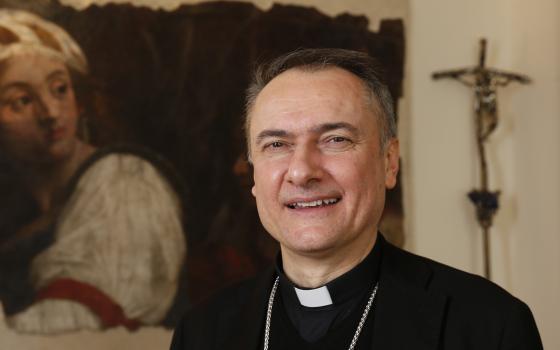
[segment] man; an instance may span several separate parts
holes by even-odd
[[[290,53],[259,69],[248,92],[246,129],[250,159],[254,166],[254,186],[252,190],[263,226],[280,244],[281,250],[275,266],[257,278],[229,289],[188,313],[174,333],[171,349],[408,349],[541,349],[542,345],[531,312],[525,304],[491,282],[400,250],[386,242],[377,230],[385,199],[385,190],[396,185],[399,151],[392,101],[386,86],[381,81],[373,60],[364,54],[338,49],[309,49]]]

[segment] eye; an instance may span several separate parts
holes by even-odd
[[[283,154],[287,152],[289,152],[291,145],[288,141],[284,140],[280,140],[276,139],[277,140],[270,140],[270,141],[263,144],[260,150],[263,154],[275,155],[279,154]]]
[[[52,93],[55,97],[62,98],[66,96],[68,92],[70,87],[69,83],[65,81],[60,80],[52,83],[51,87],[51,91]]]
[[[327,140],[327,142],[336,143],[340,143],[348,141],[348,139],[344,137],[340,136],[334,136]]]
[[[352,143],[350,139],[348,137],[336,135],[337,136],[331,136],[326,138],[325,141],[328,145],[334,146],[339,147],[337,146],[346,145]]]
[[[285,145],[283,142],[279,141],[273,141],[264,145],[263,148],[264,150],[268,150],[273,149],[271,150],[278,149],[279,149],[285,146]]]
[[[349,138],[344,136],[336,135],[332,135],[334,136],[329,136],[325,138],[323,142],[323,146],[325,149],[336,150],[344,150],[352,146],[353,144],[352,140]]]
[[[22,94],[11,98],[7,101],[9,105],[13,112],[18,113],[23,111],[24,109],[32,104],[33,100],[32,96],[28,94]]]

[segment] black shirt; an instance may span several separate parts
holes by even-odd
[[[331,334],[339,336],[343,333],[349,333],[348,339],[344,339],[347,348],[355,331],[368,299],[378,279],[379,268],[381,257],[380,244],[375,244],[372,250],[365,259],[352,269],[325,285],[332,300],[332,304],[318,307],[308,307],[301,304],[294,288],[305,289],[297,286],[291,282],[283,272],[281,257],[277,257],[276,268],[279,278],[279,292],[277,296],[278,301],[275,309],[273,306],[273,316],[275,311],[279,315],[276,323],[271,324],[283,327],[278,332],[295,331],[300,339],[310,345],[314,343],[318,345],[329,339]],[[280,321],[288,324],[280,325]],[[277,328],[273,327],[271,333]],[[368,320],[373,317],[369,315]]]

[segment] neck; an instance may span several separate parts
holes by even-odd
[[[90,145],[79,141],[76,145],[75,150],[68,157],[49,164],[42,164],[30,167],[28,174],[26,181],[42,212],[46,214],[52,207],[56,205],[56,198],[59,196],[83,161],[92,154],[95,149]]]
[[[292,282],[301,287],[308,288],[316,288],[326,284],[349,271],[360,263],[369,253],[373,247],[376,241],[377,233],[375,233],[364,242],[360,242],[351,247],[337,249],[335,253],[331,252],[318,255],[310,254],[303,255],[292,251],[282,246],[281,250],[284,273]]]

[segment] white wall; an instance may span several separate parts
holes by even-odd
[[[405,160],[407,192],[408,235],[407,248],[467,271],[482,274],[481,235],[476,223],[472,206],[464,195],[478,183],[478,161],[475,147],[472,97],[467,88],[454,81],[432,81],[429,76],[433,71],[477,64],[478,38],[485,37],[489,40],[488,64],[494,67],[527,74],[535,80],[530,86],[510,85],[499,92],[500,125],[488,149],[491,176],[490,187],[502,190],[501,204],[492,233],[493,280],[528,303],[535,315],[546,349],[559,349],[560,294],[560,3],[556,0],[542,0],[530,2],[519,0],[421,0],[411,0],[408,33],[408,118],[407,129],[409,152]]]

